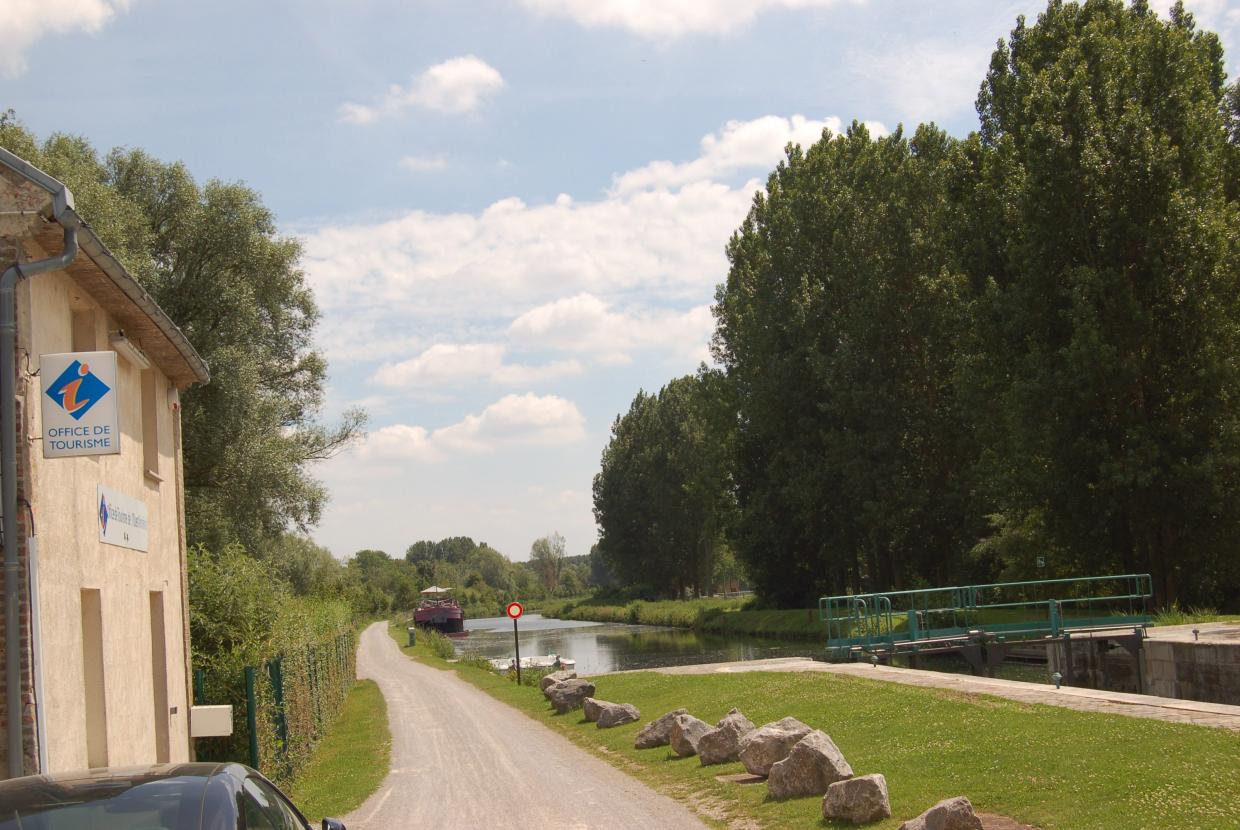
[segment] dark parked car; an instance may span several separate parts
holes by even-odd
[[[256,771],[236,763],[185,763],[126,769],[98,769],[75,773],[29,777],[0,781],[0,830],[311,830],[307,820],[278,788]],[[322,830],[344,830],[344,825],[333,819],[323,819]]]

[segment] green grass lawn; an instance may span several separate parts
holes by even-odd
[[[369,680],[359,680],[350,691],[340,717],[316,748],[311,762],[294,782],[289,795],[307,817],[316,823],[324,816],[339,817],[359,807],[379,786],[389,771],[391,742],[385,701],[376,684]]]
[[[831,735],[859,775],[879,771],[887,777],[895,818],[869,827],[891,830],[944,797],[967,794],[979,810],[1000,813],[1047,830],[1221,830],[1240,826],[1240,735],[1220,730],[1050,707],[826,674],[745,673],[689,676],[638,673],[601,676],[597,681],[599,698],[638,705],[643,722],[603,731],[583,721],[580,712],[555,717],[537,689],[519,687],[487,671],[460,666],[460,676],[661,791],[697,807],[715,825],[749,821],[763,827],[831,827],[820,818],[820,798],[769,802],[764,785],[743,786],[715,781],[715,775],[744,771],[739,763],[702,768],[696,758],[676,759],[667,749],[633,750],[633,736],[646,721],[681,706],[713,723],[735,705],[758,725],[791,715]],[[452,668],[425,649],[415,656],[431,665]]]

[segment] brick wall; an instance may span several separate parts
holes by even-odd
[[[28,492],[27,485],[30,470],[28,433],[23,408],[19,399],[17,413],[19,458],[17,484],[18,506],[18,553],[20,568],[18,581],[20,593],[19,613],[21,645],[21,693],[23,705],[22,723],[25,764],[24,770],[13,773],[9,772],[7,761],[7,747],[9,724],[7,720],[7,673],[4,669],[7,613],[0,614],[0,777],[8,778],[37,771],[37,753],[35,727],[34,691],[31,667],[30,605],[28,591],[28,554],[25,540],[29,533],[29,510],[25,507]]]

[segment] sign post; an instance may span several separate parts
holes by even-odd
[[[516,669],[518,685],[521,685],[521,674],[519,644],[518,631],[518,619],[523,613],[523,607],[520,602],[514,601],[508,604],[506,608],[506,614],[513,620],[514,630],[514,635],[515,665]]]

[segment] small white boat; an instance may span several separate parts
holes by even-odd
[[[567,658],[561,658],[556,654],[541,656],[521,657],[521,669],[557,669],[564,668],[566,661],[569,668],[575,667],[575,661]],[[505,672],[512,670],[514,660],[511,658],[489,659],[490,664],[496,671]]]

